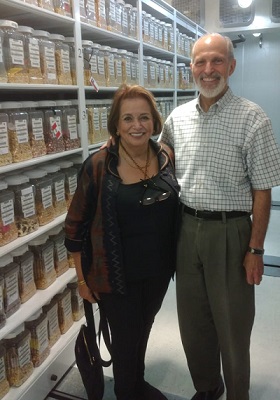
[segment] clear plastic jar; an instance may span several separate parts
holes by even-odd
[[[124,4],[123,8],[122,21],[122,34],[127,37],[130,37],[130,12],[132,8],[132,5],[130,4]]]
[[[0,29],[0,83],[7,83],[8,81],[4,58],[4,34],[3,30]]]
[[[68,283],[67,287],[71,290],[71,300],[72,312],[72,316],[74,321],[77,321],[81,319],[85,313],[84,310],[84,306],[83,299],[79,294],[78,284],[76,280],[72,282]]]
[[[182,90],[184,90],[188,88],[188,77],[186,69],[186,65],[183,63],[178,63],[177,66],[177,87]]]
[[[49,239],[47,235],[41,235],[41,236],[29,242],[29,247],[34,256],[34,277],[37,290],[38,289],[45,289],[51,285],[56,279],[56,274],[54,262],[54,246],[53,242]]]
[[[94,105],[87,102],[87,106],[88,126],[88,140],[89,144],[93,144],[97,143],[101,141],[100,136],[101,138],[100,118],[99,112],[99,108],[98,107],[94,107]]]
[[[29,330],[31,334],[31,346],[30,344],[31,352],[31,360],[35,368],[41,365],[43,361],[47,358],[50,353],[50,349],[48,337],[48,322],[47,315],[40,310],[39,310],[25,321],[25,328]]]
[[[88,40],[82,40],[83,55],[84,67],[84,85],[86,86],[90,86],[91,82],[91,75],[92,77],[91,70],[91,66],[90,61],[92,56],[93,48],[93,42]],[[97,74],[97,66],[96,68],[96,76]]]
[[[125,59],[126,61],[126,83],[128,84],[132,84],[132,69],[131,65],[132,63],[133,53],[129,51],[127,51]]]
[[[174,35],[173,28],[172,24],[168,24],[170,23],[166,24],[167,30],[167,44],[168,42],[167,49],[169,51],[174,51]]]
[[[73,162],[68,160],[58,160],[57,163],[65,174],[65,190],[66,198],[67,208],[69,208],[71,202],[77,187],[77,176],[78,174],[76,169],[71,167],[73,167]]]
[[[115,32],[116,30],[116,11],[115,0],[106,0],[106,12],[107,26],[107,30]]]
[[[2,110],[1,109],[1,102],[0,104],[0,166],[7,165],[13,162],[12,155],[10,148],[9,138],[8,133],[8,124],[9,120],[8,113]]]
[[[55,54],[56,68],[56,72],[58,80],[58,84],[63,85],[72,85],[72,80],[70,64],[70,52],[69,47],[67,43],[65,43],[65,36],[58,34],[50,34],[50,39],[55,45]]]
[[[47,315],[48,323],[48,334],[49,344],[50,348],[58,341],[61,336],[58,319],[58,304],[56,299],[52,299],[50,302],[42,307],[43,312]]]
[[[65,149],[63,137],[62,132],[62,113],[55,110],[56,105],[56,101],[45,101],[38,101],[38,108],[43,111],[44,115],[44,137],[47,153],[48,154],[63,152]]]
[[[63,137],[65,150],[71,150],[76,149],[80,147],[80,139],[78,135],[77,112],[76,108],[72,106],[72,102],[65,100],[56,101],[56,106],[55,111],[57,114],[60,109],[62,117],[61,121],[62,123],[62,135]]]
[[[103,52],[104,60],[104,68],[105,80],[105,84],[107,87],[111,87],[114,79],[114,57],[112,53],[111,52],[111,47],[107,46],[101,46],[100,50]]]
[[[149,29],[150,41],[149,41],[153,46],[155,43],[155,17],[151,16],[150,17]]]
[[[80,17],[80,19],[82,22],[86,22],[86,9],[85,0],[79,0]]]
[[[36,30],[33,32],[33,36],[39,40],[40,55],[41,63],[41,69],[43,77],[44,84],[58,84],[57,74],[56,70],[55,47],[55,43],[50,40],[50,33],[46,31],[40,30]]]
[[[14,212],[15,203],[14,205],[15,200],[13,191],[7,190],[8,184],[4,181],[0,181],[0,246],[3,246],[18,238],[18,232],[15,219],[15,210]]]
[[[87,23],[94,26],[98,26],[97,25],[96,13],[95,0],[85,0],[86,11],[87,19]]]
[[[121,85],[122,83],[122,56],[119,52],[119,49],[115,49],[117,50],[113,50],[114,56],[114,63],[115,79],[115,83],[117,87]]]
[[[1,275],[0,277],[0,329],[5,326],[6,322],[6,318],[4,304],[4,279]]]
[[[54,11],[59,14],[64,16],[71,17],[72,17],[72,11],[71,0],[53,0],[54,6]]]
[[[34,265],[34,258],[33,254],[29,251],[27,243],[25,244],[14,250],[13,250],[11,254],[15,263],[19,266],[19,292],[21,303],[24,303],[32,297],[36,292],[36,288],[33,269]]]
[[[67,250],[64,244],[65,239],[65,235],[64,231],[61,227],[57,227],[49,231],[49,236],[50,240],[52,240],[54,244],[54,252],[55,268],[57,276],[58,277],[65,273],[69,268],[69,264],[67,254]]]
[[[163,21],[160,22],[162,23],[160,23],[162,27],[162,39],[163,49],[168,50],[168,28],[167,24]]]
[[[151,14],[149,14],[144,11],[142,11],[142,34],[143,40],[145,43],[149,43],[150,42],[149,29],[150,20]]]
[[[15,219],[19,237],[24,236],[37,230],[39,226],[39,224],[36,212],[35,201],[35,189],[34,185],[29,182],[28,176],[24,175],[12,175],[5,178],[9,189],[13,192],[14,196]]]
[[[5,111],[8,115],[9,119],[8,127],[8,131],[10,147],[12,155],[13,162],[19,162],[28,160],[32,158],[32,151],[31,146],[29,141],[28,128],[28,115],[26,111],[21,110],[21,103],[15,102],[2,102],[1,105],[1,109]]]
[[[96,12],[97,26],[104,29],[107,29],[106,12],[106,7],[105,0],[95,0],[96,8]]]
[[[34,37],[34,29],[30,27],[26,26],[19,26],[17,31],[23,34],[24,40],[24,56],[29,79],[29,83],[34,84],[43,84],[43,77],[41,69],[40,60],[40,53],[39,42],[38,38]]]
[[[31,101],[25,101],[21,103],[22,110],[28,112],[28,125],[29,139],[32,151],[33,158],[44,156],[47,152],[44,138],[43,119],[43,112],[40,110],[38,110],[38,103]]]
[[[117,49],[115,48],[111,48],[110,46],[109,50],[108,59],[108,79],[106,79],[106,85],[108,81],[108,86],[110,87],[114,87],[116,86],[115,69],[115,55],[117,51]]]
[[[40,227],[47,224],[54,220],[55,216],[55,212],[53,204],[52,195],[52,181],[51,177],[47,177],[46,171],[38,168],[35,170],[29,170],[25,171],[25,175],[29,176],[30,183],[34,185],[35,189],[35,205]]]
[[[147,65],[148,85],[148,87],[153,88],[157,87],[156,86],[155,63],[153,57],[149,56],[146,57]]]
[[[121,58],[121,62],[122,80],[122,84],[125,84],[127,81],[127,50],[123,49],[119,49],[118,52],[118,54]]]
[[[101,141],[105,141],[108,140],[108,129],[107,125],[108,117],[108,110],[107,106],[104,106],[99,108],[100,118],[100,128],[101,126],[100,137]]]
[[[13,258],[11,254],[7,254],[0,258],[0,275],[4,280],[4,309],[6,317],[8,318],[16,312],[20,307],[21,303],[19,293],[19,266],[13,262]]]
[[[58,302],[58,317],[61,334],[63,334],[67,332],[73,324],[72,310],[71,303],[71,292],[69,288],[66,288],[56,295],[54,297]]]
[[[157,23],[158,27],[157,25],[158,35],[158,41],[157,45],[159,48],[163,48],[163,21],[157,20]]]
[[[154,44],[156,47],[160,47],[159,38],[159,32],[160,20],[159,20],[155,18],[153,21],[154,23]]]
[[[29,331],[24,328],[24,324],[22,324],[9,334],[3,339],[3,344],[5,348],[6,352],[6,360],[7,376],[10,386],[20,387],[31,375],[34,369],[33,364],[31,360],[31,351],[30,347],[31,335]]]
[[[116,0],[115,6],[116,14],[116,32],[120,34],[124,33],[123,32],[123,14],[124,4],[125,4],[123,0]]]
[[[38,6],[49,11],[55,12],[54,11],[54,7],[53,0],[38,0]]]
[[[139,65],[138,54],[134,53],[132,53],[131,62],[131,83],[134,84],[138,84],[139,82],[139,78],[138,73]]]
[[[130,12],[130,34],[131,38],[138,40],[138,12],[137,7],[132,7],[131,11]]]
[[[18,30],[18,25],[16,22],[8,20],[0,20],[0,30],[4,35],[4,39],[3,44],[5,65],[7,73],[9,83],[29,83],[29,78],[24,56],[24,37]]]
[[[41,168],[47,172],[47,177],[50,177],[52,180],[52,193],[55,217],[64,214],[67,210],[65,194],[65,174],[60,171],[60,166],[56,164],[44,164]]]
[[[77,85],[76,65],[75,56],[75,38],[73,37],[65,37],[65,43],[67,43],[69,47],[70,66],[72,81],[72,85]]]
[[[96,79],[98,84],[98,86],[106,86],[105,67],[105,61],[104,46],[94,43],[93,46],[93,55],[97,54],[97,70],[98,78]]]
[[[6,353],[5,349],[3,345],[0,345],[0,399],[3,399],[5,395],[9,392],[10,387],[9,383],[7,379],[6,368],[5,359]]]
[[[92,45],[91,52],[91,56],[89,61],[90,67],[90,76],[91,74],[90,81],[91,86],[93,84],[92,81],[93,78],[95,82],[94,84],[98,89],[99,85],[105,86],[104,64],[104,57],[102,58],[103,62],[103,71],[101,70],[103,73],[103,75],[100,75],[99,70],[100,69],[102,64],[100,59],[99,58],[99,53],[101,45],[97,44],[98,43],[93,43]]]

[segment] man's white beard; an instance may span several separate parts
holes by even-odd
[[[201,80],[199,78],[196,84],[199,91],[204,97],[209,98],[214,98],[218,96],[224,90],[226,82],[224,78],[224,77],[221,76],[218,85],[214,88],[210,88],[208,89],[202,86],[201,84]]]

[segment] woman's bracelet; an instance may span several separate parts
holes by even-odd
[[[84,280],[78,280],[77,282],[79,287],[80,286],[87,284],[86,283],[86,281]]]

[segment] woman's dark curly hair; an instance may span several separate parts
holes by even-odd
[[[162,127],[162,122],[161,117],[158,111],[155,99],[151,92],[147,90],[143,87],[139,85],[123,85],[114,93],[113,101],[109,115],[107,125],[109,133],[112,137],[117,138],[117,126],[119,121],[120,115],[120,111],[121,105],[123,100],[129,99],[142,98],[148,102],[150,106],[154,124],[154,130],[153,135],[157,135],[161,133]]]

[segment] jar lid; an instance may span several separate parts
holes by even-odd
[[[74,43],[75,42],[75,38],[73,37],[65,37],[65,42],[70,43]]]
[[[61,168],[69,168],[73,166],[73,162],[69,160],[58,160],[57,163],[60,167]]]
[[[37,168],[39,169],[33,170],[28,170],[23,173],[29,177],[29,179],[34,179],[41,178],[47,175],[47,172],[45,170],[41,169]]]
[[[41,166],[41,169],[45,170],[48,173],[54,173],[59,171],[60,170],[60,166],[56,164],[45,164]]]
[[[93,43],[92,47],[95,48],[99,48],[97,49],[101,48],[101,45],[96,43]]]
[[[127,50],[123,49],[119,49],[118,52],[120,54],[127,54]]]
[[[82,40],[82,46],[91,46],[89,47],[93,46],[93,42],[89,40]]]
[[[100,49],[104,51],[111,51],[111,47],[109,46],[101,46],[101,48]]]
[[[33,34],[34,33],[34,29],[32,27],[26,26],[18,26],[18,29],[17,30],[22,33],[29,33]]]
[[[22,108],[36,108],[38,106],[38,102],[32,101],[22,101],[21,104]]]
[[[37,312],[32,315],[28,318],[27,317],[26,322],[33,321],[39,318],[42,312],[43,311],[39,310]]]
[[[115,53],[119,50],[116,48],[111,48],[111,50],[110,51],[114,53]]]
[[[13,261],[13,258],[11,254],[7,254],[0,257],[0,268],[2,268],[9,264]]]
[[[13,258],[14,257],[20,256],[27,252],[28,250],[28,245],[27,243],[13,250],[12,250],[11,254]]]
[[[14,109],[19,108],[21,107],[21,103],[19,102],[2,102],[1,104],[1,108],[4,109]]]
[[[16,329],[5,336],[6,339],[10,339],[14,338],[24,331],[24,324],[20,324]]]
[[[57,100],[55,102],[57,107],[58,106],[71,106],[72,104],[73,103],[69,100]]]
[[[8,20],[0,20],[0,27],[8,27],[16,29],[18,28],[18,24],[14,21]]]
[[[34,30],[33,35],[37,37],[45,37],[49,38],[50,34],[49,32],[42,30]]]
[[[185,63],[179,63],[178,62],[177,67],[185,67],[186,66]]]
[[[48,235],[42,235],[28,242],[29,246],[36,246],[41,245],[47,242],[48,238]]]
[[[40,101],[42,100],[38,101],[38,106],[43,107],[53,107],[57,104],[56,103],[55,101],[44,100]]]
[[[125,4],[125,6],[123,7],[130,9],[132,9],[132,5],[130,4]]]
[[[9,185],[13,186],[14,185],[18,185],[29,182],[29,177],[26,175],[11,175],[6,177],[5,178],[5,179],[8,184]]]
[[[51,40],[65,41],[65,36],[64,36],[60,34],[50,34],[50,36],[49,36]]]
[[[6,181],[1,180],[0,183],[0,190],[4,190],[7,189],[8,185]]]

